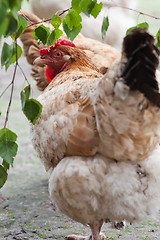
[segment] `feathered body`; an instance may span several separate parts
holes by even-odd
[[[158,212],[159,208],[159,203],[160,193],[158,190],[160,186],[160,173],[159,152],[157,149],[152,156],[139,164],[131,162],[116,161],[98,154],[93,157],[78,157],[74,156],[70,157],[65,157],[57,166],[52,173],[49,180],[49,190],[51,197],[55,202],[61,211],[71,218],[85,225],[89,224],[91,226],[109,217],[112,221],[125,219],[132,223],[143,220],[144,221],[148,219],[148,217],[154,217],[153,213]]]
[[[159,207],[160,194],[158,190],[160,186],[160,163],[158,157],[153,153],[159,143],[160,127],[159,123],[160,115],[160,96],[155,73],[158,63],[159,52],[155,46],[153,37],[141,29],[135,29],[124,40],[122,55],[121,59],[113,64],[104,76],[99,71],[82,50],[74,47],[63,45],[52,47],[50,51],[46,50],[41,54],[42,62],[55,66],[56,62],[51,60],[59,52],[60,61],[69,61],[66,67],[54,77],[52,81],[38,99],[43,106],[42,114],[32,129],[33,144],[49,175],[49,189],[51,197],[62,211],[74,220],[90,226],[93,240],[100,240],[99,232],[104,219],[119,220],[125,219],[131,222],[138,221],[157,211]],[[88,239],[71,236],[67,239]]]
[[[156,54],[158,54],[152,42],[146,38],[146,46],[138,51],[139,56],[138,59],[144,65],[144,69],[139,62],[137,70],[137,62],[132,64],[133,59],[138,57],[131,53],[129,57],[123,54],[121,60],[113,65],[104,77],[89,60],[84,52],[77,48],[66,46],[57,46],[56,49],[62,50],[71,57],[71,63],[61,72],[57,75],[45,91],[38,99],[42,104],[44,109],[34,128],[36,139],[41,139],[44,143],[44,138],[36,135],[37,129],[42,129],[39,125],[44,117],[47,120],[46,127],[52,129],[53,134],[46,136],[52,139],[46,141],[57,145],[57,147],[50,148],[54,151],[48,151],[50,158],[60,159],[67,155],[80,155],[89,156],[98,153],[117,160],[128,161],[140,161],[146,159],[152,152],[159,142],[159,118],[160,116],[159,105],[155,102],[154,97],[159,99],[158,87],[155,76],[155,72],[158,62]],[[131,88],[127,82],[127,78],[132,78],[132,71],[136,72],[138,77],[142,73],[147,75],[149,70],[148,77],[141,77],[144,81],[144,87],[150,88],[150,92],[153,92],[152,97],[145,97],[148,93],[140,89],[136,89],[136,78],[132,81]],[[143,49],[153,48],[149,56],[151,59],[144,64],[144,59],[145,51],[142,56]],[[127,70],[128,75],[124,75],[130,61],[134,68],[128,67],[133,71]],[[133,39],[135,35],[144,35],[143,29],[141,34],[139,31],[133,33]],[[150,65],[156,60],[153,72],[149,69],[154,67]],[[57,128],[58,141],[55,139]],[[143,89],[143,80],[139,86]],[[43,135],[47,129],[39,133]],[[155,82],[151,87],[149,82]],[[149,58],[145,56],[146,62]],[[55,155],[58,150],[60,154]],[[47,151],[47,146],[43,150]],[[134,83],[135,87],[131,90]],[[63,148],[59,149],[60,144]],[[130,44],[133,44],[131,39]]]

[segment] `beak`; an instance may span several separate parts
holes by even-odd
[[[39,57],[35,59],[33,63],[35,65],[43,67],[45,64],[46,66],[45,59],[42,59]]]
[[[66,55],[65,54],[62,58],[66,63],[71,57],[72,56]]]

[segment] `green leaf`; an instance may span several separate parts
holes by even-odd
[[[147,30],[149,29],[149,24],[146,22],[142,23],[141,23],[137,25],[137,28],[143,28]]]
[[[20,2],[16,0],[8,0],[9,6],[11,9],[18,3],[16,2]]]
[[[159,29],[156,35],[157,42],[156,45],[158,47],[160,47],[160,29]]]
[[[41,25],[39,26],[33,30],[33,35],[36,40],[40,39],[40,41],[44,44],[46,44],[47,40],[48,36],[49,38],[50,33],[49,28],[47,28],[43,25]]]
[[[14,159],[13,159],[16,155],[18,147],[18,146],[15,141],[16,141],[17,137],[17,135],[13,132],[10,130],[6,128],[4,128],[0,130],[0,155],[8,164],[12,164]]]
[[[17,34],[17,38],[23,33],[26,28],[28,24],[26,20],[27,19],[23,19],[25,18],[21,16],[18,16],[18,27]]]
[[[6,0],[1,0],[0,3],[0,23],[3,24],[4,18],[5,18],[7,14],[8,4]]]
[[[105,36],[109,26],[109,21],[108,17],[105,17],[104,16],[101,30],[102,34],[102,38],[103,40]]]
[[[75,37],[79,34],[82,28],[82,27],[81,23],[79,26],[75,27],[74,26],[72,30],[70,30],[68,26],[65,22],[65,19],[63,22],[63,28],[68,38],[72,41],[73,41]]]
[[[18,21],[18,17],[17,12],[20,10],[21,6],[22,0],[8,0],[9,6],[12,13],[16,20],[17,19]]]
[[[21,96],[21,100],[22,110],[24,108],[25,104],[26,101],[29,100],[30,93],[31,89],[30,90],[30,85],[29,85],[23,89],[25,90],[23,92],[22,90],[20,94]]]
[[[11,46],[12,46],[11,52],[12,50],[12,55],[10,60],[6,65],[6,71],[10,65],[16,62],[16,46],[14,42]],[[17,44],[17,59],[19,59],[21,57],[22,53],[23,52],[21,47]]]
[[[7,30],[5,34],[5,37],[7,37],[15,32],[18,26],[17,18],[16,20],[15,18],[10,11],[7,16],[7,17],[9,20],[8,26]]]
[[[55,27],[53,28],[58,29],[62,22],[62,18],[56,14],[55,13],[52,17],[52,19],[51,24]]]
[[[47,41],[47,45],[49,48],[50,45],[54,45],[54,44],[60,37],[63,33],[64,32],[59,29],[54,29],[56,30],[53,30],[49,37]]]
[[[2,35],[6,35],[6,32],[8,28],[9,20],[7,17],[1,22],[0,27],[0,40],[2,36]]]
[[[81,11],[83,11],[87,16],[88,10],[90,10],[91,5],[93,1],[91,0],[82,0],[80,1],[80,5]]]
[[[33,99],[34,98],[29,99],[30,93],[30,85],[28,85],[25,89],[24,87],[24,91],[21,91],[20,97],[21,95],[21,100],[22,110],[25,115],[28,119],[29,120],[34,124],[36,123],[36,121],[39,117],[42,111],[42,106],[37,100]]]
[[[80,24],[82,20],[81,16],[74,10],[72,9],[70,10],[69,10],[67,15],[65,17],[65,22],[68,26],[69,29],[72,30],[74,26],[75,27],[78,27]]]
[[[97,4],[97,0],[72,0],[71,6],[72,4],[72,9],[76,11],[78,14],[82,12],[86,14],[89,18],[90,14],[95,18],[97,17],[101,10],[103,5],[102,3]],[[67,22],[68,26],[69,28],[69,25]]]
[[[7,70],[9,66],[15,62],[16,60],[16,44],[14,43],[10,45],[6,43],[4,43],[2,51],[1,60],[1,65],[4,66],[5,64],[5,69]],[[17,43],[17,56],[18,60],[19,58],[22,54],[22,50],[20,46]]]
[[[3,128],[1,129],[0,130],[0,139],[3,140],[8,141],[6,140],[13,141],[15,142],[17,139],[17,135],[13,132],[7,128]]]
[[[73,10],[74,9],[77,13],[81,13],[81,9],[80,4],[81,0],[72,0],[71,5]]]
[[[97,17],[102,9],[103,5],[102,3],[96,4],[98,3],[96,3],[93,8],[91,12],[91,14],[94,18],[98,18]]]
[[[4,168],[6,171],[9,170],[10,165],[4,160],[3,160],[2,164]]]
[[[96,1],[92,1],[88,6],[85,11],[84,9],[83,11],[88,17],[90,17],[90,15],[96,4]]]
[[[133,29],[142,28],[146,29],[147,31],[149,28],[149,24],[146,22],[142,23],[141,23],[135,26],[128,29],[126,33],[127,36]]]
[[[33,99],[26,100],[25,105],[22,109],[25,115],[28,119],[29,120],[31,121],[33,125],[37,122],[36,121],[39,117],[42,111],[42,105],[36,100],[32,98]]]
[[[6,171],[3,167],[3,166],[0,165],[0,188],[2,188],[5,183],[7,179],[7,175],[8,176]]]
[[[3,45],[1,57],[1,65],[3,66],[7,64],[10,60],[12,55],[11,48],[11,46],[9,44],[5,43]]]

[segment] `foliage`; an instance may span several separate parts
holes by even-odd
[[[109,21],[108,17],[104,17],[103,20],[102,27],[101,32],[102,30],[102,38],[103,40],[105,36],[109,26]]]
[[[72,6],[68,11],[68,12],[63,21],[63,29],[67,36],[71,41],[73,41],[75,37],[79,34],[82,28],[82,18],[80,14],[83,12],[84,13],[89,17],[89,16],[93,16],[95,18],[97,17],[101,10],[103,5],[102,3],[97,4],[97,0],[72,0],[71,5]],[[47,46],[52,45],[50,44],[55,45],[54,44],[57,40],[63,33],[59,28],[62,22],[62,21],[61,17],[56,14],[52,15],[52,19],[51,23],[55,29],[50,34],[49,29],[48,29],[42,25],[38,26],[39,27],[34,30],[34,37],[37,41],[38,39],[44,44],[48,43],[47,44]]]
[[[3,67],[4,65],[6,72],[11,64],[15,64],[15,67],[12,80],[7,89],[11,86],[11,94],[9,102],[5,121],[4,126],[0,131],[0,188],[3,186],[7,179],[9,167],[12,166],[17,152],[18,146],[16,142],[17,138],[17,135],[6,127],[8,121],[8,117],[12,100],[13,91],[14,87],[14,82],[19,59],[22,55],[22,51],[21,47],[17,44],[17,40],[26,29],[30,23],[28,23],[24,16],[18,16],[17,12],[21,9],[22,0],[0,0],[0,38],[6,38],[10,36],[14,41],[10,44],[4,42],[2,49],[1,56],[1,64]],[[59,14],[54,14],[50,20],[54,30],[51,31],[48,27],[44,26],[43,22],[36,28],[34,29],[33,34],[34,38],[37,40],[37,44],[42,43],[47,45],[47,47],[54,44],[61,35],[65,32],[68,37],[72,42],[82,29],[82,20],[81,13],[83,13],[87,16],[96,18],[100,12],[103,6],[101,2],[97,4],[97,0],[71,0],[71,8],[65,10]],[[36,100],[30,97],[31,88],[29,84],[20,94],[21,98],[22,111],[30,122],[33,124],[35,124],[41,113],[42,107],[40,103]],[[108,29],[109,25],[109,19],[106,15],[103,20],[101,31],[102,33],[102,38],[104,38]],[[144,22],[128,30],[127,34],[134,28],[149,28],[148,23]],[[156,36],[157,42],[157,46],[160,47],[160,29]],[[61,15],[66,12],[67,13],[63,21],[62,20]],[[4,91],[1,96],[6,92]],[[63,29],[62,32],[61,25]]]
[[[135,26],[128,29],[126,33],[127,34],[128,34],[134,29],[139,28],[143,28],[147,30],[149,29],[149,24],[146,22],[142,22],[144,23],[140,23]]]
[[[13,164],[14,157],[15,157],[17,152],[18,146],[16,142],[17,138],[17,135],[13,132],[10,130],[6,128],[2,128],[0,131],[0,156],[3,160],[2,164],[0,164],[0,188],[3,186],[7,179],[7,171],[9,168],[9,166]]]
[[[28,86],[24,88],[24,91],[21,91],[21,100],[22,110],[28,119],[33,125],[35,124],[37,119],[38,119],[40,115],[42,110],[42,105],[36,100],[32,98],[30,99],[29,100],[31,88],[29,84]]]
[[[22,50],[20,46],[18,44],[16,45],[14,41],[11,45],[10,45],[6,43],[4,43],[2,50],[1,61],[1,65],[6,67],[4,68],[7,70],[10,65],[16,62],[16,53],[17,55],[17,56],[19,59],[22,53]]]
[[[157,47],[159,47],[160,49],[160,29],[159,29],[156,35],[157,43]]]

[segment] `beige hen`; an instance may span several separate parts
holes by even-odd
[[[42,49],[45,47],[43,44],[37,45],[37,41],[33,38],[33,29],[39,25],[37,24],[32,26],[31,23],[38,23],[42,20],[35,15],[30,13],[20,11],[19,14],[25,16],[29,23],[30,27],[27,28],[21,36],[21,41],[23,42],[24,52],[28,62],[32,65],[32,75],[35,80],[36,80],[38,89],[41,91],[43,91],[49,83],[46,77],[45,67],[42,63],[37,66],[33,64],[35,59],[40,56],[40,49]],[[74,42],[76,46],[85,51],[85,52],[95,66],[103,73],[105,73],[107,68],[110,66],[113,61],[119,57],[120,57],[120,53],[115,49],[112,47],[108,45],[92,39],[87,38],[80,34],[75,38]],[[43,23],[48,27],[52,28],[54,27],[50,24]],[[67,38],[64,34],[61,38],[63,39],[67,39]]]
[[[49,80],[53,80],[38,99],[44,107],[40,117],[32,128],[32,136],[33,144],[49,175],[49,189],[51,197],[62,211],[74,220],[90,226],[92,234],[90,238],[78,236],[68,236],[68,239],[85,239],[100,240],[100,229],[105,219],[115,220],[119,221],[123,219],[133,222],[138,220],[145,219],[159,208],[160,192],[156,190],[160,188],[160,162],[154,154],[150,157],[159,142],[160,128],[159,124],[160,112],[160,96],[155,73],[158,62],[159,51],[154,45],[154,38],[142,29],[135,29],[124,40],[121,60],[113,64],[104,76],[97,69],[84,52],[68,41],[59,41],[48,50],[44,49],[40,51],[40,58],[35,59],[37,64],[47,65],[46,71]]]

